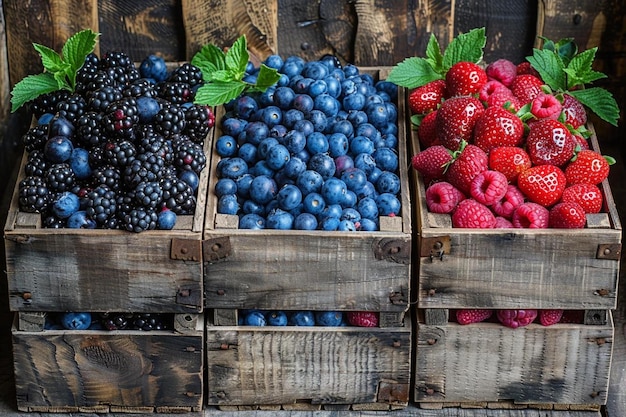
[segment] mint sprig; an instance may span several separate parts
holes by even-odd
[[[435,36],[431,33],[424,57],[411,57],[407,58],[393,67],[386,80],[399,86],[411,89],[416,88],[438,79],[444,79],[447,72],[457,62],[465,61],[477,63],[483,59],[483,51],[486,44],[485,28],[477,28],[459,35],[450,42],[443,53]]]
[[[201,69],[205,83],[196,92],[194,103],[203,105],[216,106],[224,104],[236,98],[246,91],[256,91],[263,92],[278,82],[280,75],[277,70],[262,64],[259,69],[255,83],[249,83],[244,81],[246,74],[246,69],[249,59],[246,36],[242,34],[226,52],[211,44],[205,45],[193,57],[190,63]]]
[[[44,94],[63,89],[73,92],[75,91],[77,73],[84,63],[86,57],[94,51],[98,34],[89,29],[75,33],[66,41],[62,48],[61,54],[46,46],[33,43],[34,49],[39,53],[44,70],[41,74],[27,76],[16,84],[11,92],[12,113],[28,102]]]

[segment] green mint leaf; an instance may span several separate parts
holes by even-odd
[[[11,92],[11,103],[12,105],[11,112],[14,112],[26,103],[38,97],[43,94],[58,90],[59,88],[59,84],[52,73],[43,73],[42,74],[30,75],[24,78],[14,86]]]
[[[563,71],[564,67],[563,62],[557,54],[551,51],[538,49],[534,48],[533,51],[533,55],[526,58],[530,63],[539,73],[544,82],[555,91],[562,91],[567,89],[565,72]]]
[[[89,29],[87,29],[79,32],[70,37],[65,43],[62,49],[62,56],[64,61],[69,64],[73,74],[73,78],[75,78],[75,74],[83,65],[87,56],[94,50],[98,34]]]
[[[33,44],[34,49],[38,52],[41,57],[41,61],[45,70],[52,73],[61,72],[65,72],[68,66],[57,52],[52,49],[40,44],[34,43]]]
[[[446,70],[448,69],[458,62],[465,61],[477,63],[483,59],[483,50],[486,44],[485,28],[477,28],[459,35],[450,42],[445,51],[443,57],[443,66]]]
[[[210,82],[227,82],[234,81],[238,80],[234,76],[231,71],[227,70],[215,70],[211,75]]]
[[[245,35],[242,35],[236,40],[226,53],[225,61],[227,69],[233,72],[235,78],[241,79],[245,73],[245,71],[249,58],[249,54],[247,50],[247,43]]]
[[[443,56],[439,43],[434,34],[431,34],[426,50],[426,58],[436,72],[444,75],[443,60]]]
[[[200,49],[193,57],[191,61],[191,64],[197,67],[202,71],[204,80],[207,81],[211,81],[213,72],[220,70],[226,70],[226,64],[225,60],[226,54],[216,46],[212,44],[207,44]]]
[[[224,104],[238,97],[246,88],[246,84],[239,81],[230,81],[228,82],[212,82],[205,84],[197,90],[194,102],[196,104],[202,105],[217,106]]]
[[[261,64],[255,85],[255,89],[264,92],[268,88],[276,84],[280,80],[281,76],[276,69],[268,67],[264,64]]]
[[[571,89],[577,86],[582,86],[607,76],[604,74],[593,70],[592,66],[594,61],[597,48],[594,47],[583,52],[573,57],[567,66],[564,70],[568,76],[567,83],[567,88]]]
[[[569,94],[577,99],[590,110],[603,120],[616,127],[619,117],[619,108],[616,101],[610,92],[602,88],[595,87],[577,90],[568,91]]]
[[[427,84],[428,82],[443,78],[443,76],[434,69],[427,59],[416,57],[410,57],[402,61],[392,68],[386,80],[399,86],[411,89]]]

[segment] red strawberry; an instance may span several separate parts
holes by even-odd
[[[507,59],[499,59],[487,65],[486,72],[488,79],[492,80],[496,80],[500,82],[508,88],[517,74],[517,67],[514,63]]]
[[[485,170],[474,177],[471,184],[470,193],[471,197],[482,204],[489,206],[495,203],[503,198],[507,192],[508,182],[505,175],[497,171],[491,170]]]
[[[517,97],[515,97],[511,91],[507,89],[508,90],[498,90],[490,94],[486,102],[486,107],[503,107],[517,112],[522,106],[522,105]]]
[[[580,126],[584,125],[587,121],[587,116],[586,111],[583,105],[575,98],[568,94],[563,94],[563,112],[565,116],[565,123],[571,125],[574,129],[578,129]]]
[[[542,92],[543,83],[541,79],[533,75],[527,74],[522,74],[515,77],[510,86],[510,88],[514,96],[517,97],[522,105],[529,103],[540,93]]]
[[[458,228],[481,228],[488,229],[495,228],[496,222],[495,216],[489,208],[473,199],[472,198],[463,200],[458,204],[451,216],[453,227]]]
[[[446,80],[440,79],[428,83],[413,90],[409,96],[409,106],[412,114],[426,114],[435,110],[436,110],[443,100],[447,96],[446,89]]]
[[[533,75],[540,79],[540,76],[538,72],[531,66],[530,62],[526,61],[519,63],[516,67],[516,69],[517,75],[528,74],[529,74]]]
[[[511,218],[513,213],[518,206],[524,203],[524,196],[522,192],[515,185],[509,184],[505,193],[504,197],[492,205],[491,208],[494,212],[497,215],[504,218],[509,219]]]
[[[564,311],[561,309],[544,309],[539,311],[539,320],[542,326],[550,326],[560,322]]]
[[[512,219],[512,223],[515,228],[520,228],[543,229],[548,228],[549,224],[549,210],[541,205],[530,202],[526,202],[519,205],[513,212]]]
[[[492,316],[493,310],[485,309],[460,309],[456,311],[456,319],[459,324],[464,325],[481,322],[488,319]]]
[[[597,185],[609,176],[610,162],[602,155],[598,152],[591,150],[581,150],[576,154],[575,158],[569,163],[565,169],[565,174],[567,181],[567,185],[571,185],[581,183],[585,183]]]
[[[511,328],[516,328],[526,326],[533,322],[537,316],[537,310],[532,309],[524,310],[512,310],[507,309],[503,310],[497,310],[497,316],[498,320],[504,325]]]
[[[427,189],[425,193],[427,206],[430,212],[437,213],[450,213],[455,209],[459,202],[466,198],[464,194],[455,187],[449,183],[444,181],[432,183]]]
[[[487,152],[496,147],[503,146],[519,146],[523,140],[524,132],[524,125],[520,118],[516,115],[501,107],[488,107],[477,120],[474,129],[474,144]]]
[[[476,97],[453,97],[445,101],[437,112],[436,128],[438,133],[438,139],[441,144],[452,150],[457,150],[462,139],[470,143],[472,136],[475,123],[484,111],[483,105]]]
[[[436,118],[438,110],[434,110],[423,117],[417,129],[418,138],[422,147],[426,148],[436,144],[438,144],[436,125]]]
[[[567,127],[558,121],[550,119],[542,119],[532,124],[527,137],[526,148],[532,164],[537,165],[549,164],[561,167],[565,165],[574,155],[576,143]]]
[[[589,144],[586,138],[579,134],[573,133],[573,138],[575,141],[577,146],[581,149],[590,149]]]
[[[495,170],[502,172],[507,178],[508,182],[516,182],[519,173],[531,167],[530,157],[529,156],[524,149],[516,146],[505,146],[492,149],[489,153],[489,168]]]
[[[602,209],[603,201],[603,196],[601,191],[597,186],[592,184],[581,183],[569,186],[564,190],[561,198],[561,202],[574,202],[579,204],[586,213],[598,213]]]
[[[456,187],[466,195],[470,195],[471,183],[475,176],[488,169],[488,155],[481,149],[474,145],[462,142],[459,148],[454,154],[454,159],[450,163],[444,174],[444,179]]]
[[[465,96],[477,94],[482,87],[487,81],[487,75],[484,69],[475,63],[465,61],[461,61],[454,64],[446,73],[446,86],[450,97],[459,96]]]
[[[378,312],[358,311],[352,311],[346,313],[347,319],[349,324],[353,326],[364,327],[377,327],[379,320],[379,316]]]
[[[536,165],[522,172],[518,175],[518,187],[530,201],[537,203],[545,207],[551,206],[560,200],[562,193],[566,186],[566,178],[564,172],[559,168],[553,165]]]
[[[585,211],[578,203],[572,202],[559,202],[550,209],[549,218],[549,227],[553,228],[568,229],[577,229],[584,228],[586,221]]]
[[[426,177],[430,179],[438,179],[443,178],[446,167],[452,161],[453,157],[452,152],[442,145],[434,145],[413,156],[411,162],[413,168]]]
[[[531,102],[531,113],[538,119],[543,119],[547,118],[556,120],[561,113],[562,105],[554,95],[543,93],[539,93]]]

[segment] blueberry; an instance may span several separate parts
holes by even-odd
[[[289,85],[293,90],[297,94],[308,94],[308,89],[311,84],[315,81],[311,78],[302,76],[299,76],[293,79],[292,79]]]
[[[340,204],[343,199],[345,194],[347,191],[347,187],[344,181],[335,177],[331,177],[324,181],[320,194],[322,195],[327,204],[331,205],[334,204]]]
[[[372,197],[366,197],[359,200],[357,204],[357,208],[362,218],[368,218],[366,219],[377,220],[379,212],[376,202]]]
[[[263,62],[263,64],[264,64],[270,68],[277,69],[275,70],[280,70],[284,64],[284,62],[280,55],[276,54],[272,54],[267,57]]]
[[[90,177],[92,172],[89,161],[89,153],[86,149],[80,148],[74,148],[71,154],[69,161],[70,166],[75,175],[76,178],[80,180],[84,180]]]
[[[377,231],[378,229],[377,219],[373,220],[368,218],[363,218],[359,221],[359,225],[358,230],[365,231]]]
[[[338,223],[337,230],[340,231],[357,231],[355,223],[349,220],[340,220],[339,225]]]
[[[341,96],[345,97],[349,95],[351,95],[357,93],[357,90],[356,85],[354,81],[349,79],[344,79],[341,83]]]
[[[222,178],[217,181],[215,188],[215,193],[217,197],[220,197],[227,194],[237,194],[237,184],[234,179],[228,178]]]
[[[296,94],[292,88],[285,86],[277,87],[274,92],[273,99],[274,104],[281,109],[285,110],[289,110],[292,106]]]
[[[350,77],[359,75],[359,70],[357,66],[353,64],[346,64],[343,68],[344,73],[346,77]]]
[[[260,204],[250,199],[247,199],[243,202],[242,207],[242,212],[246,214],[255,214],[261,216],[265,216],[266,212],[265,206],[264,204]]]
[[[298,157],[294,156],[290,158],[283,168],[284,173],[288,178],[295,179],[303,172],[306,170],[306,164]]]
[[[295,96],[293,103],[293,108],[299,110],[304,114],[308,114],[313,109],[314,105],[314,101],[309,95],[300,93]]]
[[[265,107],[262,111],[261,121],[262,121],[270,128],[283,122],[283,113],[279,107],[273,105]]]
[[[237,193],[240,197],[245,198],[249,198],[249,192],[252,182],[254,178],[251,174],[245,174],[235,179],[235,181],[237,188]]]
[[[352,223],[358,222],[361,218],[361,214],[356,209],[352,208],[344,208],[341,213],[340,220],[348,220],[354,222]]]
[[[273,326],[286,326],[288,323],[288,319],[287,314],[283,311],[270,311],[267,315],[267,324]]]
[[[253,310],[248,312],[244,315],[243,325],[252,326],[266,326],[267,322],[265,316],[261,311],[257,310]]]
[[[383,171],[377,166],[375,166],[367,175],[367,180],[373,184],[374,184],[378,181],[378,177],[379,178]]]
[[[307,144],[307,136],[303,132],[294,129],[290,131],[285,135],[284,140],[284,145],[290,153],[295,155],[304,150]]]
[[[335,163],[333,158],[326,153],[319,153],[312,156],[308,162],[307,167],[311,170],[315,170],[321,175],[324,180],[327,180],[335,175],[336,169]]]
[[[328,117],[333,117],[337,115],[341,106],[337,99],[326,93],[321,94],[314,98],[314,108],[321,111]]]
[[[247,95],[242,95],[236,100],[235,105],[235,111],[239,116],[241,118],[245,120],[249,120],[253,113],[257,111],[259,107],[257,102],[251,96]]]
[[[311,154],[315,154],[327,152],[329,149],[329,141],[325,134],[318,132],[313,132],[306,137],[306,148]]]
[[[44,155],[48,161],[54,164],[58,163],[62,163],[68,161],[72,154],[74,147],[72,141],[68,137],[64,136],[54,136],[46,141],[44,148]]]
[[[266,226],[270,229],[289,230],[293,228],[294,218],[292,214],[279,208],[273,208],[268,214],[266,218]]]
[[[239,228],[242,229],[260,230],[265,228],[265,219],[259,215],[254,213],[248,213],[241,217],[239,221]]]
[[[268,137],[268,138],[263,139],[259,144],[257,148],[257,155],[259,159],[266,159],[269,151],[272,147],[279,144],[278,140],[277,139],[272,137]]]
[[[179,179],[180,179],[189,185],[194,192],[196,191],[199,185],[199,178],[197,174],[197,173],[192,170],[183,170],[179,175]]]
[[[74,125],[68,119],[61,115],[57,113],[50,121],[48,125],[48,138],[52,138],[56,136],[62,136],[67,138],[71,138],[74,132]]]
[[[167,77],[168,74],[166,64],[164,58],[156,55],[151,54],[146,57],[141,63],[139,67],[139,71],[142,78],[149,78],[153,79],[157,82],[164,81]]]
[[[318,225],[317,219],[314,214],[308,213],[301,213],[295,218],[294,223],[294,229],[299,230],[316,230]]]
[[[244,130],[245,136],[245,141],[254,145],[258,145],[261,141],[269,136],[269,127],[265,123],[258,121],[254,121],[247,124]]]
[[[314,81],[308,86],[307,92],[310,96],[314,98],[322,94],[326,94],[328,90],[327,85],[325,81],[321,79],[318,79]]]
[[[254,178],[251,183],[250,190],[250,195],[251,199],[258,203],[262,204],[266,204],[273,200],[277,193],[277,187],[275,181],[267,176],[261,175]]]
[[[297,326],[315,326],[315,317],[313,311],[297,311],[292,314],[289,319],[289,324]]]
[[[383,103],[376,103],[369,105],[366,109],[366,113],[368,117],[369,122],[375,126],[379,128],[387,124],[389,118],[389,114],[386,105]]]
[[[394,194],[395,195],[399,193],[400,189],[400,180],[398,176],[394,173],[387,171],[383,171],[379,177],[375,184],[377,192],[381,194],[386,193]]]
[[[234,156],[238,153],[238,148],[237,143],[235,138],[229,135],[222,135],[216,140],[215,145],[215,149],[217,153],[220,157],[229,157]]]
[[[326,128],[328,123],[328,119],[325,113],[320,110],[314,108],[314,109],[310,111],[307,118],[312,124],[315,131],[319,132],[323,132]]]
[[[347,120],[351,122],[354,126],[359,126],[359,125],[367,123],[368,120],[367,115],[364,111],[360,110],[356,110],[356,111],[353,110],[348,112]]]
[[[282,188],[278,191],[277,197],[278,203],[280,208],[286,211],[289,211],[297,207],[302,201],[302,194],[300,190],[297,186],[293,185],[287,185]]]
[[[279,144],[270,148],[266,160],[268,166],[274,170],[278,170],[282,168],[290,159],[290,151],[284,146]]]
[[[267,107],[268,106],[273,105],[274,101],[273,100],[273,96],[277,86],[271,86],[267,88],[265,92],[261,93],[258,98],[259,105],[263,107]]]
[[[341,85],[339,80],[335,77],[331,75],[330,75],[323,79],[325,80],[326,85],[328,94],[335,98],[339,97],[341,93]]]
[[[374,184],[369,181],[366,181],[362,188],[356,191],[357,197],[360,200],[367,197],[373,198],[375,199],[378,195],[378,194],[374,185]]]
[[[236,194],[226,194],[219,197],[218,202],[217,209],[218,213],[225,214],[229,214],[234,215],[238,213],[240,206]]]
[[[233,179],[237,178],[242,175],[248,173],[248,166],[246,162],[241,158],[237,157],[234,157],[223,160],[223,164],[221,166],[220,173],[222,178],[229,178]]]
[[[392,149],[392,150],[397,149],[398,145],[398,140],[397,135],[390,133],[383,135],[384,144],[384,148],[385,147]]]
[[[221,125],[223,134],[228,135],[233,137],[237,137],[244,129],[248,122],[242,119],[235,117],[228,117],[224,118]]]
[[[52,210],[56,217],[61,219],[65,219],[69,217],[74,213],[78,211],[80,207],[79,197],[75,194],[71,192],[67,191],[60,194],[55,200],[52,206]]]
[[[325,218],[319,222],[319,226],[317,227],[321,230],[328,231],[335,231],[338,229],[340,222],[339,218],[335,217],[327,217]]]
[[[164,209],[158,214],[157,219],[157,229],[164,230],[169,230],[173,229],[175,225],[177,220],[177,214],[173,211],[168,209]]]
[[[345,95],[342,100],[343,108],[348,111],[357,111],[361,110],[365,107],[366,99],[364,95],[356,92],[351,94]]]
[[[371,154],[365,153],[361,153],[354,156],[355,167],[361,169],[368,175],[376,167],[376,163]]]
[[[291,56],[286,58],[284,63],[280,70],[280,72],[292,78],[297,75],[299,75],[304,67],[305,63],[304,59],[300,57],[295,56]]]
[[[273,177],[275,174],[275,170],[274,170],[268,165],[266,160],[259,160],[248,172],[254,176],[266,175],[264,176]]]
[[[367,181],[367,176],[364,171],[358,168],[355,167],[351,168],[345,169],[342,173],[340,178],[344,181],[348,189],[356,192],[362,189]]]
[[[304,119],[298,121],[294,124],[293,129],[303,133],[306,137],[307,136],[316,131],[315,128],[314,124],[309,120]]]
[[[318,220],[322,220],[328,217],[332,217],[337,219],[338,221],[343,211],[343,208],[338,204],[330,204],[325,206],[325,207],[322,211],[318,216]]]
[[[237,156],[244,160],[249,166],[253,166],[258,160],[258,147],[250,143],[244,143],[238,148]]]
[[[67,228],[82,229],[92,229],[96,228],[96,222],[88,217],[86,211],[80,210],[75,212],[68,218],[67,223]]]
[[[348,155],[340,155],[336,157],[335,156],[334,162],[335,160],[336,171],[335,175],[337,176],[341,176],[343,172],[347,169],[355,167],[354,166],[354,160]]]
[[[373,141],[367,137],[363,136],[355,136],[350,142],[350,153],[355,155],[362,154],[373,154],[375,149]]]
[[[139,122],[146,124],[152,122],[154,118],[159,111],[160,110],[160,106],[157,100],[151,97],[142,96],[137,98],[136,100],[139,118]]]
[[[292,107],[291,109],[284,111],[283,118],[283,123],[287,129],[294,129],[295,124],[299,121],[304,119],[304,113]]]
[[[400,202],[394,194],[386,193],[382,193],[376,198],[376,202],[379,208],[379,214],[385,216],[394,215],[398,215],[400,212],[401,206]]]
[[[62,327],[68,330],[85,330],[89,328],[92,322],[92,318],[90,313],[86,312],[66,312],[61,314],[60,321]]]
[[[316,215],[320,214],[324,209],[326,207],[326,203],[323,197],[319,193],[313,192],[306,195],[303,200],[304,211],[311,214]]]
[[[50,113],[44,113],[39,117],[37,121],[38,125],[49,125],[54,116],[54,114]]]
[[[350,208],[354,207],[357,203],[358,202],[358,198],[355,192],[348,189],[344,196],[344,198],[340,203],[341,206],[345,208]]]
[[[351,122],[346,119],[338,120],[331,126],[330,133],[342,133],[348,138],[352,138],[354,135],[354,128]]]
[[[315,313],[315,320],[317,325],[322,326],[340,326],[343,321],[343,313],[339,311],[319,311]]]

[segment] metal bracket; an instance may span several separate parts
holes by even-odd
[[[449,254],[451,249],[451,240],[449,236],[438,236],[436,237],[422,238],[420,248],[420,257],[428,257],[431,261],[437,258],[443,261],[444,254]]]
[[[399,239],[391,239],[385,238],[374,242],[373,252],[376,260],[385,260],[403,264],[410,264],[411,252],[411,246],[409,242]]]
[[[597,259],[620,260],[621,256],[621,244],[599,244],[598,247],[596,257]]]
[[[192,261],[201,262],[201,240],[191,240],[174,238],[171,242],[171,251],[170,255],[171,259],[176,260]]]
[[[379,384],[378,391],[377,402],[392,403],[403,403],[408,402],[409,398],[409,384],[395,383],[381,381]]]
[[[231,245],[230,240],[228,236],[219,237],[203,241],[203,258],[204,262],[215,262],[226,258],[231,255]]]

